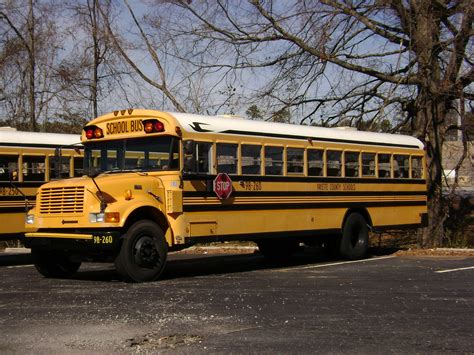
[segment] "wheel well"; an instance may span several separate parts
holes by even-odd
[[[372,221],[370,215],[366,209],[364,208],[352,208],[347,210],[343,219],[343,222],[341,226],[341,229],[343,229],[347,218],[353,213],[357,213],[363,216],[369,226],[372,226]]]
[[[133,223],[138,221],[147,219],[157,223],[163,230],[165,233],[168,227],[168,223],[164,215],[160,211],[155,208],[146,206],[139,208],[135,210],[129,215],[125,224],[123,228],[125,232]]]

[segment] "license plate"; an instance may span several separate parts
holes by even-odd
[[[113,244],[113,236],[111,235],[94,235],[92,240],[93,244],[104,245],[108,245]]]

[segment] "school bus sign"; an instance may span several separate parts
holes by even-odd
[[[225,173],[219,173],[216,177],[213,182],[213,190],[219,199],[222,200],[229,198],[232,192],[232,181],[229,176]]]

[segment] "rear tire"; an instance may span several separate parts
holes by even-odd
[[[342,257],[349,260],[356,260],[366,258],[368,251],[368,240],[369,242],[368,234],[369,230],[367,222],[363,216],[358,213],[352,213],[347,218],[344,225],[340,247],[340,252]]]
[[[264,257],[270,261],[275,262],[280,262],[287,261],[298,249],[299,244],[298,241],[292,240],[261,240],[256,242],[260,252]]]
[[[147,220],[143,220],[135,223],[130,227],[124,236],[122,245],[119,253],[115,260],[115,265],[118,272],[126,282],[145,282],[157,280],[163,271],[166,264],[167,256],[167,244],[162,229],[154,222]]]
[[[75,274],[81,265],[81,262],[74,262],[70,260],[68,255],[63,255],[56,253],[52,253],[44,252],[33,249],[32,251],[32,255],[35,267],[40,274],[47,278],[68,278]]]

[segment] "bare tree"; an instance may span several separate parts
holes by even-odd
[[[6,24],[8,29],[14,33],[18,41],[18,44],[27,52],[27,60],[28,102],[29,106],[28,110],[29,122],[29,126],[32,131],[37,131],[36,122],[36,105],[35,82],[36,54],[35,51],[35,25],[34,2],[33,0],[28,0],[27,17],[23,23],[16,23],[15,19],[7,12],[5,8],[0,11],[0,20]]]
[[[2,106],[4,113],[9,119],[9,124],[33,131],[41,129],[39,122],[48,117],[57,103],[58,89],[53,68],[56,63],[59,44],[59,38],[56,23],[51,20],[55,18],[55,7],[38,1],[31,0],[27,2],[13,1],[0,5],[0,22],[2,46],[2,54],[0,62],[0,70],[2,74],[2,87],[3,97]]]
[[[396,129],[408,130],[426,144],[429,172],[429,215],[430,225],[424,233],[423,245],[439,245],[443,243],[443,221],[446,210],[442,197],[443,176],[441,148],[447,127],[446,116],[460,101],[460,116],[463,121],[465,103],[474,100],[472,83],[474,78],[473,35],[474,3],[469,0],[438,0],[402,1],[398,0],[366,1],[311,0],[291,2],[267,1],[239,1],[217,0],[213,1],[172,1],[165,4],[160,1],[156,7],[175,6],[174,35],[194,44],[191,51],[175,54],[182,60],[193,63],[198,68],[233,76],[238,71],[253,88],[255,100],[268,103],[274,113],[288,108],[300,118],[300,122],[315,121],[326,126],[344,120],[358,126],[379,126],[382,121],[391,120]],[[216,57],[215,52],[227,54]],[[262,79],[252,80],[252,76]]]
[[[113,42],[108,35],[99,8],[103,8],[105,16],[112,17],[116,15],[118,10],[109,0],[86,0],[82,1],[73,1],[64,4],[65,12],[72,21],[66,31],[68,35],[68,40],[74,44],[73,48],[67,54],[60,63],[57,73],[65,89],[63,100],[72,117],[79,113],[87,117],[97,117],[99,113],[99,103],[107,98],[113,93],[117,93],[116,87],[119,86],[124,76],[128,74],[124,69],[114,48]],[[74,104],[75,102],[81,105]]]
[[[174,108],[179,111],[184,111],[184,107],[179,101],[169,84],[169,75],[157,51],[150,38],[145,32],[143,28],[142,23],[138,18],[127,0],[123,0],[127,9],[133,24],[138,32],[138,37],[141,42],[143,50],[148,54],[158,74],[158,80],[153,78],[145,68],[128,53],[127,48],[127,44],[124,38],[118,35],[113,28],[105,9],[101,6],[98,7],[104,23],[107,33],[114,45],[115,49],[121,56],[124,60],[140,78],[148,84],[161,92],[166,100],[169,100]]]

